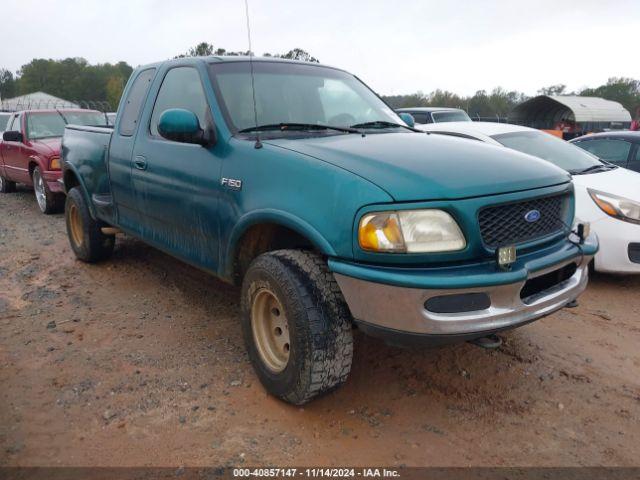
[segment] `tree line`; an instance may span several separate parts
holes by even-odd
[[[115,64],[108,63],[92,65],[82,58],[67,58],[62,60],[44,59],[35,59],[24,65],[15,73],[0,67],[0,98],[5,99],[38,91],[42,91],[69,101],[107,102],[113,110],[117,107],[125,85],[133,70],[124,60]],[[420,91],[411,94],[382,96],[392,108],[437,106],[463,108],[473,117],[506,117],[513,107],[528,98],[524,93],[497,87],[490,91],[480,90],[470,96],[463,96],[446,90],[438,89],[426,94]],[[619,102],[635,117],[640,116],[640,80],[621,77],[612,77],[603,85],[593,88],[585,88],[575,92],[569,92],[564,84],[551,85],[540,89],[539,94],[556,95],[569,94],[600,97]],[[207,42],[202,42],[173,58],[216,55],[221,56],[249,55],[250,51],[230,51]],[[263,53],[263,56],[314,62],[320,61],[302,48],[295,48],[281,54]]]
[[[525,93],[514,91],[508,91],[498,86],[490,91],[480,90],[470,96],[462,96],[446,90],[436,90],[428,94],[421,92],[404,95],[383,96],[384,100],[393,108],[414,107],[448,107],[461,108],[467,111],[471,117],[506,117],[513,107],[529,98]],[[566,85],[562,84],[553,85],[539,89],[537,94],[544,95],[575,95],[600,97],[621,103],[631,114],[635,118],[640,117],[640,80],[622,77],[612,77],[603,85],[593,88],[584,88],[577,91],[568,91]]]
[[[0,68],[0,98],[4,100],[39,91],[70,101],[99,102],[107,102],[111,109],[116,109],[127,81],[134,68],[123,61],[114,64],[108,63],[91,65],[85,58],[67,58],[62,60],[44,59],[35,59],[24,65],[15,73],[5,68]],[[202,42],[174,58],[193,56],[226,55],[248,55],[249,52],[237,52],[215,47],[210,43]],[[295,48],[283,54],[275,54],[265,53],[264,56],[292,59],[318,63],[317,59],[301,48]]]

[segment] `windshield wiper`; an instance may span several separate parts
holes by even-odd
[[[247,133],[273,130],[288,131],[301,131],[324,130],[334,130],[349,133],[362,133],[354,127],[341,127],[321,124],[303,123],[294,123],[292,122],[288,123],[283,123],[260,125],[243,129],[238,132],[241,133]]]
[[[570,170],[569,173],[573,175],[579,175],[597,171],[603,169],[604,169],[608,170],[616,167],[613,166],[604,164],[599,164],[601,165],[593,165],[584,169],[578,170]]]
[[[404,128],[416,132],[425,133],[420,130],[404,125],[388,121],[380,120],[373,121],[367,122],[351,125],[350,128]]]

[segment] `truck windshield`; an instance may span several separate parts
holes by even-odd
[[[549,134],[544,132],[534,131],[522,131],[491,136],[496,141],[509,148],[544,159],[573,174],[578,174],[610,169],[612,166],[601,161],[596,157],[579,148]]]
[[[257,122],[254,110],[250,62],[215,63],[210,65],[211,80],[227,121],[235,132],[262,126],[273,126],[272,135],[300,134],[300,129],[291,130],[277,128],[281,124],[324,125],[334,127],[348,127],[355,125],[367,124],[364,128],[379,130],[391,129],[406,125],[398,116],[367,87],[354,76],[342,71],[320,66],[290,63],[257,61],[253,62]],[[309,128],[304,134],[346,134],[342,130]]]
[[[467,113],[461,110],[453,110],[455,111],[450,111],[432,112],[432,116],[435,123],[455,122],[466,121],[471,122],[471,118],[469,117]]]
[[[53,111],[44,113],[30,113],[27,117],[27,137],[32,140],[48,138],[62,137],[66,123],[67,124],[101,126],[107,125],[103,114],[95,111],[91,112],[65,111]]]

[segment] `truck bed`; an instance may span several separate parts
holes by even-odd
[[[109,126],[97,126],[67,125],[63,136],[61,153],[62,161],[63,177],[67,187],[67,178],[72,175],[80,181],[91,198],[94,209],[93,213],[96,217],[108,222],[113,220],[114,211],[112,207],[111,192],[108,170],[108,153],[113,127]],[[81,170],[83,175],[78,175]]]

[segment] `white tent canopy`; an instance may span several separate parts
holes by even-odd
[[[43,92],[36,92],[5,100],[0,103],[0,110],[7,111],[12,111],[34,109],[61,108],[79,108],[78,104],[54,96]]]
[[[568,95],[564,96],[550,96],[551,99],[564,105],[573,111],[576,122],[629,122],[632,120],[630,114],[620,103],[613,101],[597,97],[593,97],[573,96]]]
[[[540,95],[524,102],[514,108],[509,117],[511,122],[541,128],[551,128],[558,121],[572,121],[580,124],[601,125],[616,123],[631,123],[631,115],[620,103],[602,98],[568,95]]]

